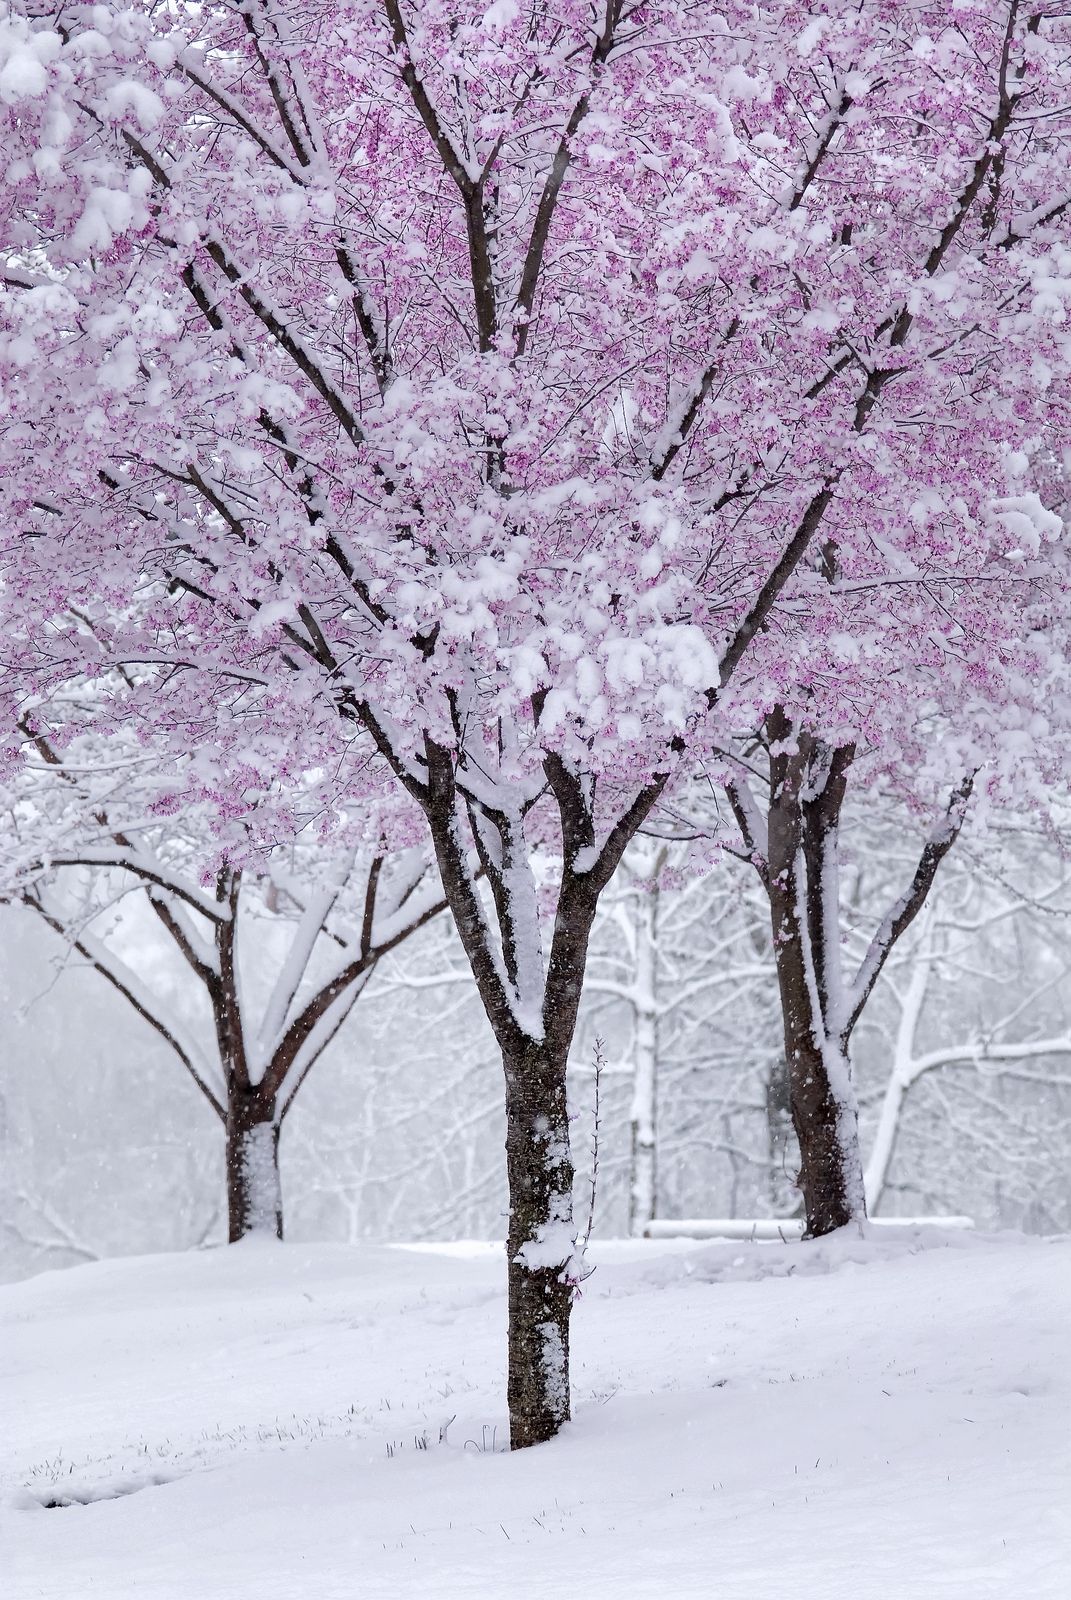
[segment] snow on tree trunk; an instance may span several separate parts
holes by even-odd
[[[766,1079],[764,1095],[767,1135],[770,1204],[774,1215],[790,1214],[798,1204],[798,1195],[788,1165],[790,1148],[794,1141],[791,1111],[791,1092],[786,1064],[782,1056],[773,1064]]]
[[[508,1237],[508,1399],[511,1449],[519,1449],[551,1439],[570,1416],[569,1317],[579,1269],[572,1205],[573,1171],[566,1089],[566,1066],[573,1039],[598,898],[664,785],[661,779],[640,792],[600,850],[596,850],[589,791],[579,774],[548,753],[543,765],[560,814],[563,862],[548,960],[544,963],[535,875],[523,828],[524,813],[503,786],[504,804],[482,808],[474,797],[467,802],[471,835],[479,853],[497,926],[497,938],[478,893],[458,812],[457,770],[451,752],[428,742],[429,783],[420,798],[431,828],[443,888],[502,1056],[505,1081],[507,1175],[510,1199]]]
[[[865,1188],[868,1212],[875,1214],[883,1196],[899,1131],[903,1107],[909,1086],[908,1082],[894,1071],[886,1087],[877,1128],[868,1158],[865,1174]]]
[[[507,1244],[509,1321],[507,1390],[511,1450],[521,1449],[551,1439],[570,1416],[569,1325],[575,1278],[572,1265],[576,1229],[572,1217],[573,1167],[570,1150],[565,1061],[541,1043],[534,1041],[505,1059],[507,1126],[506,1146],[510,1209]]]
[[[923,910],[920,920],[920,940],[911,965],[909,982],[903,996],[893,1053],[893,1061],[865,1171],[865,1188],[868,1211],[873,1214],[879,1205],[887,1180],[899,1132],[904,1103],[915,1076],[915,1041],[936,957],[937,920],[934,903],[930,901]]]
[[[265,1103],[260,1097],[236,1091],[231,1097],[227,1121],[226,1160],[228,1208],[228,1238],[232,1243],[253,1234],[283,1238],[283,1217],[278,1155],[280,1128],[276,1120],[274,1103]]]
[[[653,1220],[657,1211],[657,1157],[656,1134],[659,1037],[657,995],[657,941],[658,887],[654,885],[637,888],[638,912],[635,920],[636,934],[634,1021],[634,1080],[631,1113],[631,1163],[629,1209],[629,1226],[632,1236],[642,1236],[648,1222]]]
[[[848,1056],[840,1040],[839,950],[836,917],[836,832],[843,795],[843,773],[833,782],[833,766],[823,762],[820,750],[794,734],[786,718],[777,713],[768,725],[783,745],[771,764],[767,881],[776,969],[781,1001],[792,1118],[800,1149],[799,1187],[803,1197],[807,1237],[820,1237],[866,1215],[856,1105]]]
[[[805,1237],[820,1237],[865,1216],[864,1188],[859,1148],[858,1121],[851,1087],[849,1063],[833,1041],[823,1040],[817,1047],[809,1030],[803,1031],[790,1043],[786,1033],[792,1100],[792,1117],[800,1148],[799,1187],[803,1197],[806,1220]]]
[[[653,1031],[648,1018],[639,1020],[637,1028],[636,1074],[631,1119],[631,1172],[629,1218],[629,1229],[632,1236],[642,1237],[648,1223],[655,1218],[657,1211],[656,1081],[656,1050],[642,1040],[642,1034]]]

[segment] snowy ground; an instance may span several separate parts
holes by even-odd
[[[375,1600],[414,1595],[508,1600],[708,1597],[729,1600],[1068,1600],[1071,1576],[1071,1242],[902,1235],[817,1245],[604,1245],[574,1319],[576,1420],[556,1443],[514,1456],[502,1453],[503,1272],[499,1250],[242,1246],[189,1255],[133,1259],[54,1273],[0,1290],[0,1588],[5,1600]]]

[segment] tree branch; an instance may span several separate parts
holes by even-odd
[[[952,791],[944,818],[926,842],[908,890],[888,912],[872,941],[849,992],[846,1021],[840,1038],[845,1047],[893,948],[920,911],[933,884],[938,869],[962,830],[976,775],[972,771]]]

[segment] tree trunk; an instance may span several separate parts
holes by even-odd
[[[767,890],[783,1022],[792,1118],[800,1149],[799,1187],[803,1197],[807,1238],[820,1237],[866,1215],[854,1095],[847,1052],[835,1033],[839,954],[836,918],[836,836],[851,746],[833,753],[831,761],[808,737],[796,733],[782,712],[768,718],[768,731],[779,747],[771,760],[771,800],[768,818]]]
[[[653,1096],[649,1106],[640,1111],[637,1103],[641,1092],[647,1085],[638,1075],[631,1128],[631,1178],[629,1198],[629,1232],[632,1237],[643,1238],[648,1223],[654,1220],[657,1212],[657,1162],[656,1135],[653,1114]]]
[[[791,1112],[791,1094],[787,1067],[783,1057],[772,1066],[765,1083],[765,1104],[767,1131],[769,1198],[773,1216],[792,1215],[799,1204],[799,1195],[789,1169],[789,1161],[796,1153],[793,1148],[795,1143]]]
[[[635,995],[634,1006],[634,1079],[631,1115],[631,1168],[629,1226],[631,1236],[642,1236],[647,1223],[655,1218],[657,1207],[657,1079],[659,1043],[657,944],[658,883],[652,889],[639,891],[640,899],[636,921]],[[661,867],[663,851],[653,867],[656,873]]]
[[[253,1093],[234,1088],[228,1106],[226,1152],[228,1209],[228,1239],[232,1243],[253,1234],[269,1235],[281,1240],[283,1236],[283,1219],[278,1157],[280,1128],[275,1116],[275,1102]]]
[[[911,1082],[899,1076],[895,1069],[886,1087],[878,1123],[865,1172],[865,1185],[868,1213],[873,1215],[881,1202],[896,1146],[904,1103]]]
[[[416,792],[430,824],[443,887],[491,1025],[502,1050],[506,1092],[506,1147],[510,1210],[507,1244],[509,1317],[507,1390],[511,1450],[550,1440],[570,1417],[569,1320],[579,1269],[572,1212],[573,1175],[566,1096],[566,1064],[575,1029],[591,931],[599,896],[668,780],[665,776],[647,784],[596,850],[592,786],[554,755],[545,754],[544,771],[559,811],[563,858],[549,957],[544,971],[537,885],[523,824],[527,808],[516,798],[497,808],[466,799],[470,833],[490,890],[500,942],[497,950],[468,860],[459,810],[454,754],[428,739],[425,744],[429,783]]]
[[[629,1231],[632,1236],[641,1237],[648,1223],[655,1218],[657,1207],[657,1150],[656,1146],[658,1019],[652,1004],[645,1007],[641,993],[635,1016],[634,1079],[630,1122],[631,1136],[631,1171],[629,1201]]]
[[[805,1237],[818,1238],[865,1216],[865,1201],[857,1120],[848,1059],[839,1045],[826,1034],[824,1020],[813,1004],[813,990],[808,978],[806,955],[795,918],[775,929],[776,966],[782,1006],[791,1116],[799,1147],[800,1163],[798,1180],[806,1221]]]
[[[840,1055],[832,1071],[830,1057],[838,1052],[830,1041],[822,1050],[809,1038],[796,1040],[789,1055],[792,1117],[800,1147],[799,1187],[803,1197],[806,1220],[805,1238],[818,1238],[865,1216],[865,1209],[856,1115],[847,1092],[849,1080],[848,1061]]]
[[[505,1057],[507,1129],[506,1145],[510,1211],[507,1245],[509,1318],[507,1391],[511,1450],[523,1448],[550,1440],[570,1417],[569,1326],[575,1279],[572,1198],[573,1176],[566,1097],[566,1061],[541,1042],[530,1041]]]

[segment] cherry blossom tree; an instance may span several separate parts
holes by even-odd
[[[504,1060],[510,1195],[508,1400],[515,1448],[548,1439],[569,1415],[568,1332],[575,1275],[565,1072],[598,897],[688,753],[791,702],[807,655],[826,661],[828,696],[853,705],[855,658],[920,649],[901,584],[936,592],[953,634],[973,621],[958,584],[1003,561],[1029,580],[1046,556],[1034,534],[1010,529],[1033,443],[1066,407],[1064,314],[1070,66],[1067,18],[1016,0],[908,7],[890,0],[724,7],[501,0],[462,19],[444,0],[355,0],[346,6],[253,1],[174,15],[133,4],[5,14],[0,89],[15,158],[6,172],[3,299],[5,695],[10,705],[123,663],[136,671],[100,712],[101,729],[135,721],[200,754],[192,787],[229,809],[271,764],[397,784],[426,818],[445,894]],[[553,883],[533,871],[533,850],[558,856]]]
[[[176,785],[151,752],[135,751],[103,761],[83,739],[62,758],[40,730],[26,741],[27,753],[5,807],[4,896],[30,908],[83,960],[108,983],[164,1041],[224,1128],[228,1239],[264,1232],[283,1237],[283,1205],[278,1152],[283,1122],[310,1072],[343,1025],[381,960],[446,908],[427,850],[372,853],[343,848],[313,853],[307,844],[269,854],[248,853],[245,865],[230,864],[195,809],[160,820],[160,802]],[[168,971],[152,941],[177,957],[177,970]],[[190,982],[199,1001],[190,1015]]]

